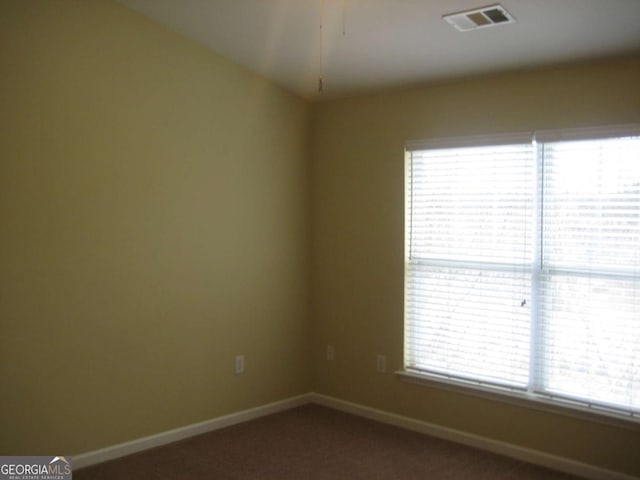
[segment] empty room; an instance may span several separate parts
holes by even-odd
[[[640,0],[504,0],[499,3],[449,0],[0,0],[0,479],[372,479],[639,479],[640,471]]]

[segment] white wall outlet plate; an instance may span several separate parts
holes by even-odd
[[[244,373],[245,369],[245,359],[244,355],[237,355],[235,358],[235,374],[240,374]]]
[[[326,359],[329,361],[333,361],[335,358],[335,349],[333,346],[329,345],[327,345],[326,350]]]
[[[378,353],[376,361],[377,360],[376,364],[377,368],[377,372],[381,373],[385,373],[386,371],[386,356]]]

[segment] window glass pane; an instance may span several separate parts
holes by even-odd
[[[544,145],[544,190],[543,259],[546,267],[640,272],[640,137],[631,138],[553,143]]]
[[[541,308],[544,344],[538,354],[547,392],[565,395],[590,401],[614,404],[640,410],[640,281],[572,275],[544,275],[542,283]]]
[[[535,190],[535,157],[533,153],[533,146],[529,144],[419,151],[412,154],[411,177],[411,230],[410,257],[415,258],[502,263],[530,264],[533,254],[533,222],[535,214],[534,198]]]
[[[530,295],[530,273],[510,271],[496,271],[410,265],[407,274],[407,287],[410,294],[407,300],[407,315],[410,320],[406,327],[408,339],[407,349],[409,367],[455,376],[514,386],[523,386],[527,385],[529,354],[529,326],[530,316],[529,305],[522,301]]]

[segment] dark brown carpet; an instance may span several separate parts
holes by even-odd
[[[76,471],[73,475],[75,480],[123,480],[138,479],[161,480],[211,479],[230,480],[304,480],[308,479],[353,480],[473,479],[482,480],[524,479],[529,480],[569,480],[578,478],[493,454],[361,418],[315,405],[308,405],[291,410],[212,432],[109,462]]]

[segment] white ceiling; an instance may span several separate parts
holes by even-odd
[[[312,100],[340,97],[383,89],[475,74],[602,57],[640,51],[640,0],[504,0],[500,3],[516,18],[518,23],[461,33],[442,19],[443,14],[494,4],[487,0],[118,0],[123,4],[200,43],[297,94]],[[323,62],[324,93],[318,94],[321,49]],[[320,40],[320,10],[324,25],[322,50]]]

